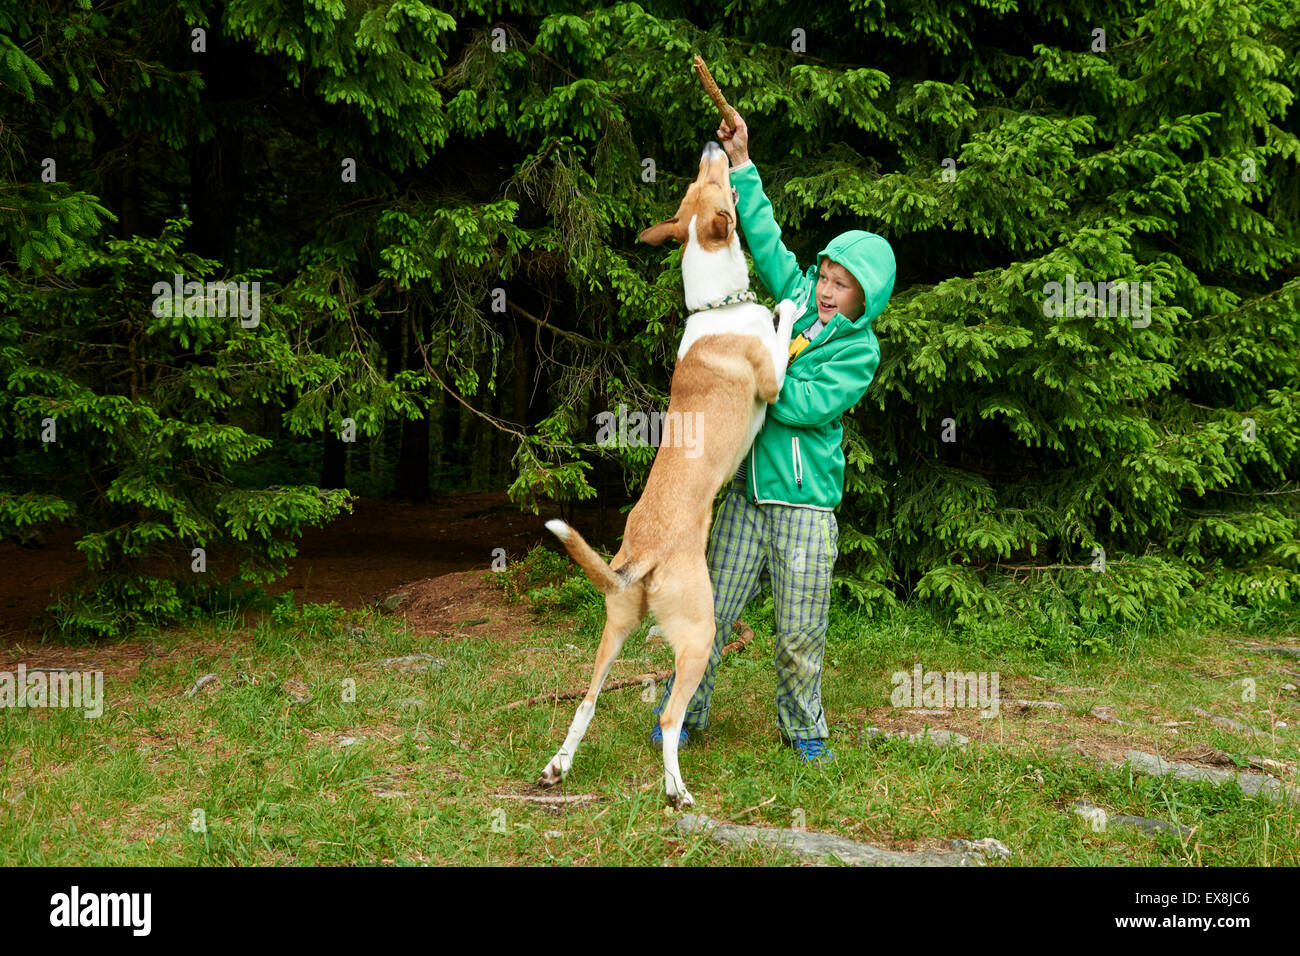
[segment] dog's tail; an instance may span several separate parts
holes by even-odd
[[[581,567],[598,590],[607,595],[620,591],[643,576],[632,566],[626,565],[616,571],[594,551],[578,532],[562,520],[554,519],[546,522],[546,527],[559,538],[574,561]]]

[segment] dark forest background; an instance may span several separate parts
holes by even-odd
[[[677,251],[638,246],[636,232],[674,209],[718,120],[689,66],[698,51],[752,129],[752,150],[790,247],[805,265],[836,232],[863,227],[890,239],[900,268],[892,302],[876,323],[883,360],[867,396],[845,419],[848,466],[837,587],[870,609],[916,600],[959,620],[1004,613],[1053,629],[1100,621],[1207,622],[1294,605],[1300,583],[1300,12],[1290,0],[876,2],[588,5],[347,0],[37,1],[0,8],[0,533],[23,540],[49,522],[73,522],[88,566],[78,592],[56,608],[63,629],[103,636],[196,613],[245,586],[275,580],[301,529],[335,520],[352,494],[424,501],[453,488],[505,489],[525,509],[597,497],[615,506],[636,496],[655,449],[597,446],[598,412],[663,409],[683,316]],[[1151,283],[1149,326],[1111,315],[1045,314],[1045,284],[1075,280]],[[176,301],[155,309],[155,282],[259,282],[258,324]]]

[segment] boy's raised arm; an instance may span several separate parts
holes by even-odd
[[[796,258],[781,242],[781,230],[774,217],[772,204],[763,191],[761,179],[756,168],[748,157],[748,131],[744,120],[737,114],[737,127],[734,132],[723,126],[719,126],[718,135],[732,163],[729,175],[731,184],[737,190],[737,210],[740,223],[759,278],[772,296],[778,300],[789,298],[797,302],[802,298],[801,290],[794,294],[803,277]]]

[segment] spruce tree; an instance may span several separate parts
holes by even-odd
[[[838,581],[850,596],[875,609],[918,600],[966,621],[1013,615],[1031,641],[1060,633],[1086,643],[1088,623],[1212,621],[1294,603],[1299,583],[1300,180],[1297,105],[1300,12],[1288,0],[1122,0],[1118,3],[820,4],[754,3],[720,11],[702,4],[390,3],[133,0],[102,10],[40,2],[0,12],[3,267],[0,271],[0,531],[58,519],[76,521],[91,573],[67,621],[100,633],[181,614],[226,585],[278,574],[297,531],[339,514],[347,494],[292,464],[291,448],[337,450],[349,426],[363,445],[400,430],[399,471],[417,488],[431,422],[449,408],[478,455],[509,464],[511,495],[524,506],[596,495],[595,472],[613,468],[635,496],[655,449],[599,446],[595,415],[619,408],[662,411],[683,319],[678,252],[637,246],[636,233],[674,208],[718,117],[689,67],[697,51],[753,131],[752,149],[788,244],[804,265],[840,230],[863,227],[889,238],[900,266],[893,300],[875,323],[883,358],[872,387],[845,419],[848,461]],[[153,284],[177,274],[192,282],[260,282],[260,322],[153,309]],[[509,361],[523,353],[542,397],[525,412]],[[212,552],[214,574],[192,572],[194,547]]]

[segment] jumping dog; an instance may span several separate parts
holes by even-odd
[[[656,246],[671,238],[683,242],[682,267],[686,304],[690,312],[672,378],[666,426],[643,493],[628,517],[622,547],[608,565],[571,526],[558,519],[545,523],[605,597],[607,615],[588,692],[578,707],[563,744],[540,776],[539,785],[553,786],[566,776],[592,717],[599,692],[628,635],[651,610],[675,655],[676,679],[661,719],[665,788],[669,801],[678,808],[695,803],[682,779],[678,761],[678,741],[685,708],[700,682],[715,638],[714,603],[706,552],[715,495],[734,474],[765,419],[767,405],[776,401],[784,381],[796,307],[787,299],[776,308],[780,326],[774,329],[773,316],[748,289],[748,271],[736,228],[735,194],[729,184],[729,160],[716,142],[705,146],[696,180],[690,185],[675,215],[641,232],[640,240]],[[691,416],[700,447],[687,448],[671,427]]]

